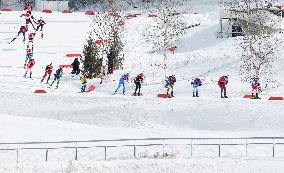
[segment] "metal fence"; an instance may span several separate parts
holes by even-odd
[[[0,161],[3,162],[7,161],[8,162],[47,161],[66,161],[73,160],[86,161],[130,159],[141,158],[181,158],[204,157],[250,158],[284,158],[284,137],[251,137],[249,138],[157,138],[135,139],[100,140],[76,141],[44,142],[32,142],[0,143]]]

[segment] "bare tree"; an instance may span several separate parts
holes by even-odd
[[[280,54],[280,49],[282,49],[282,40],[278,38],[278,35],[272,35],[264,34],[262,35],[257,35],[248,37],[244,37],[239,45],[240,49],[241,49],[242,63],[240,67],[240,73],[243,80],[247,81],[254,77],[260,78],[262,82],[266,85],[273,81],[273,66],[275,61],[279,58]]]
[[[266,6],[262,1],[258,0],[233,0],[225,2],[225,6],[232,14],[232,16],[236,17],[244,33],[244,37],[239,37],[237,40],[238,49],[242,59],[242,63],[240,67],[240,74],[243,81],[249,81],[253,77],[257,77],[266,85],[273,81],[273,66],[275,61],[279,58],[282,47],[282,40],[277,33],[280,31],[274,26],[277,25],[278,20],[276,21],[274,17],[270,17],[274,14],[262,9]]]
[[[184,4],[184,0],[154,0],[148,3],[148,8],[154,15],[153,21],[148,28],[146,33],[144,34],[146,41],[151,43],[153,45],[153,49],[152,53],[157,52],[163,51],[164,59],[164,64],[165,76],[167,76],[167,56],[166,49],[177,44],[185,33],[186,24],[185,20],[182,15],[180,15],[182,5]]]

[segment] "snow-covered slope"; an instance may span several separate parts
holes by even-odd
[[[155,66],[163,63],[163,56],[159,54],[149,54],[149,45],[144,42],[143,34],[146,29],[146,24],[153,19],[148,18],[146,13],[138,17],[126,21],[125,29],[126,33],[125,62],[125,71],[116,71],[114,75],[108,77],[107,81],[100,85],[96,80],[89,82],[96,86],[96,91],[92,93],[79,93],[81,85],[78,77],[71,77],[70,70],[65,70],[64,75],[58,90],[50,89],[44,84],[39,83],[46,65],[52,62],[56,68],[61,64],[69,63],[73,60],[64,56],[68,53],[81,53],[87,33],[90,29],[91,18],[83,13],[61,14],[62,13],[45,14],[34,12],[38,19],[41,15],[47,22],[43,40],[36,37],[34,45],[36,65],[33,72],[34,80],[22,78],[25,72],[23,68],[26,46],[20,38],[11,44],[7,44],[15,35],[23,21],[19,16],[22,12],[1,12],[0,17],[0,107],[0,141],[65,140],[107,139],[120,138],[173,137],[229,137],[252,136],[282,136],[284,128],[284,105],[283,101],[272,102],[267,100],[269,96],[284,96],[284,71],[283,67],[284,61],[283,56],[276,65],[275,76],[279,83],[277,88],[265,90],[261,95],[262,100],[248,100],[241,98],[250,92],[249,84],[240,82],[238,74],[240,59],[236,52],[233,38],[221,39],[216,37],[219,25],[217,4],[210,1],[207,5],[192,0],[192,12],[200,12],[196,14],[185,14],[189,21],[202,23],[199,27],[191,28],[183,38],[175,54],[169,54],[169,74],[176,74],[175,97],[171,99],[157,99],[156,94],[165,92],[162,82],[164,73],[161,66]],[[131,97],[134,87],[132,83],[127,84],[127,96],[111,95],[115,89],[119,77],[125,72],[130,72],[131,77],[143,71],[147,79],[142,87],[144,97]],[[219,88],[216,82],[221,75],[229,75],[228,95],[229,99],[224,100],[219,98]],[[200,92],[200,98],[192,98],[191,89],[189,80],[195,76],[201,77],[204,82]],[[204,167],[198,167],[199,170],[213,170],[214,162]],[[40,95],[32,93],[37,89],[44,89],[49,93]],[[149,164],[145,164],[142,172],[149,171]],[[22,170],[19,166],[14,172]],[[152,163],[159,166],[164,163]],[[223,170],[216,168],[216,173]],[[257,165],[253,170],[259,170]],[[153,170],[158,173],[163,170]],[[80,165],[76,167],[80,170]]]
[[[1,57],[0,79],[1,83],[1,114],[46,118],[92,124],[101,127],[144,128],[163,130],[166,136],[168,131],[177,131],[176,135],[181,135],[178,131],[182,129],[182,135],[198,136],[201,132],[207,136],[232,133],[236,136],[243,135],[275,135],[283,130],[283,102],[271,102],[266,99],[272,95],[283,96],[283,71],[280,67],[284,64],[281,58],[278,69],[275,74],[280,86],[274,89],[267,90],[262,94],[263,100],[242,100],[243,95],[249,93],[249,84],[241,83],[238,74],[240,59],[235,52],[233,39],[219,39],[215,37],[218,30],[218,12],[206,12],[188,15],[189,20],[201,22],[201,26],[190,29],[184,37],[175,54],[169,54],[169,72],[177,75],[178,82],[175,87],[175,98],[169,100],[157,99],[156,94],[166,92],[161,82],[163,78],[163,69],[152,64],[162,64],[162,55],[156,54],[152,55],[148,53],[149,48],[143,40],[143,34],[146,28],[140,22],[152,22],[146,14],[134,19],[127,20],[125,28],[127,35],[125,53],[125,71],[130,73],[132,78],[137,73],[143,71],[147,77],[143,89],[144,97],[133,97],[129,96],[133,90],[133,84],[128,83],[128,96],[111,96],[117,84],[117,80],[124,71],[117,71],[108,81],[101,85],[93,81],[97,88],[96,93],[84,94],[77,93],[80,89],[80,81],[76,78],[71,78],[69,69],[66,72],[58,90],[48,89],[46,85],[39,82],[44,71],[44,67],[51,62],[56,66],[72,62],[72,60],[65,57],[66,53],[81,53],[84,42],[90,28],[90,18],[82,13],[64,14],[59,13],[49,14],[35,13],[36,18],[42,16],[48,21],[45,30],[45,38],[41,41],[37,36],[34,45],[36,63],[33,74],[34,80],[26,79],[22,77],[24,73],[23,65],[25,53],[25,46],[20,39],[9,45],[7,43],[14,35],[23,20],[18,17],[22,12],[7,12],[0,15]],[[219,89],[215,81],[223,74],[230,75],[230,82],[228,87],[229,99],[223,100],[219,98]],[[195,76],[202,77],[205,83],[200,92],[201,97],[197,99],[191,97],[191,89],[189,80]],[[44,95],[39,95],[32,93],[37,89],[46,89],[48,93]],[[272,114],[271,110],[275,110]]]
[[[79,173],[92,173],[96,172],[105,173],[124,173],[128,172],[135,173],[144,173],[148,172],[155,173],[197,173],[195,172],[204,173],[218,173],[222,172],[229,173],[240,173],[238,172],[247,173],[255,172],[260,173],[266,173],[270,172],[277,173],[281,173],[283,168],[283,161],[261,160],[248,160],[226,159],[196,159],[174,160],[170,160],[151,159],[147,160],[141,160],[102,162],[72,162],[48,164],[19,164],[13,167],[9,165],[3,165],[2,169],[0,168],[1,173],[20,173],[24,172],[35,173],[39,172],[44,173],[58,172],[63,173],[68,173],[72,172]]]

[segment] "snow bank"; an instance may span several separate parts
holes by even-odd
[[[54,172],[67,173],[91,173],[95,172],[106,173],[123,173],[127,172],[138,173],[143,173],[147,172],[156,173],[209,173],[218,173],[222,172],[235,173],[243,172],[241,173],[252,173],[250,172],[265,173],[270,172],[277,173],[281,173],[284,167],[284,161],[260,160],[242,160],[220,159],[199,159],[177,160],[171,160],[173,159],[165,160],[153,160],[141,159],[143,160],[123,161],[97,162],[71,162],[57,163],[35,164],[30,164],[4,165],[0,167],[0,171],[3,173],[23,173],[21,172],[30,173],[39,173],[37,172],[46,173]]]

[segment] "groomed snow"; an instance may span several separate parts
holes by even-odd
[[[91,81],[97,88],[95,93],[80,94],[80,81],[76,78],[71,78],[70,70],[66,70],[58,90],[48,89],[46,85],[38,83],[44,71],[44,67],[52,61],[55,66],[73,62],[64,56],[68,53],[80,53],[85,42],[85,37],[90,29],[90,18],[82,13],[77,13],[64,15],[59,13],[51,14],[41,14],[35,13],[35,16],[43,16],[47,21],[44,40],[35,39],[35,56],[36,64],[33,71],[34,80],[26,79],[22,77],[24,73],[23,64],[25,52],[25,46],[19,38],[9,46],[6,42],[14,36],[14,27],[18,26],[20,12],[11,12],[0,15],[2,21],[0,30],[1,38],[1,73],[0,77],[1,85],[0,97],[1,103],[1,114],[7,115],[54,119],[88,124],[98,127],[110,128],[117,127],[126,129],[131,128],[153,131],[150,136],[163,134],[167,136],[228,136],[281,136],[283,129],[283,102],[279,101],[273,102],[266,100],[271,96],[281,96],[283,92],[283,78],[279,78],[283,73],[283,69],[276,71],[275,76],[281,85],[277,88],[266,90],[261,94],[262,100],[246,100],[241,97],[250,92],[249,84],[241,83],[238,74],[239,58],[233,49],[234,39],[218,39],[215,34],[218,30],[218,13],[211,12],[188,16],[192,22],[199,21],[202,25],[189,31],[180,44],[176,54],[169,54],[169,72],[177,75],[178,82],[175,87],[175,98],[168,100],[155,98],[157,94],[166,92],[162,85],[163,73],[162,67],[150,66],[156,63],[162,63],[161,55],[156,54],[150,55],[142,50],[147,50],[147,46],[142,39],[145,28],[140,26],[142,21],[149,20],[146,15],[127,21],[125,30],[129,34],[127,38],[125,71],[130,72],[132,78],[138,72],[144,71],[147,79],[143,88],[144,97],[133,97],[129,96],[133,90],[133,84],[129,83],[127,87],[127,96],[111,96],[117,84],[117,80],[124,71],[117,72],[101,85],[96,81]],[[225,74],[230,74],[228,89],[229,99],[225,100],[219,98],[219,89],[216,83],[219,76]],[[200,91],[201,98],[191,98],[190,78],[194,76],[200,76],[205,82]],[[49,93],[41,95],[32,93],[37,89],[44,89]],[[282,58],[277,66],[284,64]],[[90,138],[97,138],[91,133]],[[22,134],[18,139],[23,139]],[[128,137],[126,135],[116,137]]]
[[[182,160],[168,159],[164,160],[154,159],[141,159],[143,160],[122,161],[100,162],[72,162],[56,163],[34,164],[19,164],[15,166],[7,165],[1,166],[0,171],[3,173],[11,173],[9,172],[18,173],[26,172],[33,173],[39,173],[37,172],[46,173],[56,172],[61,173],[92,173],[96,172],[105,173],[123,173],[127,172],[136,173],[144,173],[148,172],[155,173],[153,172],[162,173],[209,173],[218,173],[222,172],[231,173],[240,173],[238,172],[247,173],[267,173],[271,172],[276,173],[281,173],[284,167],[283,165],[283,161],[263,160],[250,160],[228,159],[190,159]]]
[[[176,74],[178,80],[175,86],[175,98],[165,100],[156,98],[157,93],[165,93],[162,83],[164,73],[160,66],[154,66],[163,62],[162,55],[158,54],[149,55],[150,45],[146,44],[143,38],[147,23],[151,22],[146,13],[141,16],[126,21],[125,30],[127,34],[125,51],[125,71],[118,71],[101,85],[95,80],[89,82],[96,86],[96,91],[92,93],[79,93],[81,85],[78,77],[71,78],[70,70],[66,70],[58,90],[50,89],[44,84],[40,84],[40,80],[44,72],[44,67],[51,62],[57,67],[61,64],[73,62],[64,56],[68,53],[81,53],[87,34],[90,29],[91,18],[83,13],[61,14],[62,13],[44,14],[35,12],[35,17],[43,17],[47,22],[45,29],[45,37],[42,41],[36,36],[34,55],[36,62],[33,72],[34,80],[26,79],[22,77],[25,71],[23,67],[25,55],[25,46],[20,38],[10,45],[6,43],[14,37],[19,27],[23,23],[23,19],[19,18],[21,12],[1,12],[0,17],[0,142],[47,141],[133,138],[164,137],[238,137],[261,136],[283,136],[284,126],[284,101],[267,101],[270,96],[284,96],[284,57],[277,62],[275,72],[278,87],[266,90],[261,94],[262,100],[248,100],[241,98],[250,92],[249,84],[240,82],[238,71],[240,60],[234,47],[234,38],[217,38],[219,13],[216,4],[209,3],[205,6],[193,0],[191,12],[200,12],[196,14],[189,14],[185,15],[190,23],[201,23],[201,26],[190,29],[181,41],[175,54],[169,54],[169,74]],[[265,160],[244,160],[232,159],[150,160],[141,160],[80,163],[54,163],[30,165],[0,165],[0,172],[130,172],[233,172],[281,172],[283,161]],[[130,72],[131,77],[143,71],[147,79],[142,87],[144,97],[134,97],[130,96],[134,89],[130,82],[127,86],[127,96],[118,95],[112,96],[120,76],[125,72]],[[216,82],[221,75],[229,75],[228,95],[229,99],[224,100],[219,98],[219,89]],[[192,98],[189,80],[195,76],[199,76],[204,80],[204,84],[201,88],[200,98]],[[49,93],[40,95],[32,93],[37,89],[44,89]]]

